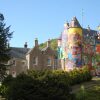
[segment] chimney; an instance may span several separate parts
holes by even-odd
[[[88,24],[87,30],[90,31],[90,26]]]
[[[61,45],[61,38],[58,38],[58,47],[62,46]]]
[[[38,47],[38,40],[39,39],[35,38],[35,47]]]
[[[50,47],[50,39],[48,39],[47,43],[47,47]]]
[[[28,44],[27,46],[27,42],[25,42],[24,47],[25,48],[27,48]]]

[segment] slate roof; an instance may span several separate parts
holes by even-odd
[[[81,26],[76,17],[73,17],[70,23],[69,27],[81,27]]]
[[[88,33],[89,36],[97,36],[97,31],[93,30],[89,29],[91,30],[85,29],[83,29],[83,34],[85,37]]]
[[[31,49],[27,48],[22,48],[14,47],[10,47],[10,52],[9,53],[11,56],[12,57],[16,58],[25,59],[26,53]]]
[[[32,48],[33,49],[29,49],[27,53],[26,54],[26,55],[30,53],[32,53],[30,52],[34,49]]]

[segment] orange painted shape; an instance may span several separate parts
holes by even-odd
[[[97,45],[96,48],[96,52],[100,53],[100,45]]]

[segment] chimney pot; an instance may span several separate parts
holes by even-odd
[[[35,47],[38,47],[38,40],[39,39],[35,38]]]
[[[90,27],[89,24],[87,28],[88,30],[89,31],[90,31]]]
[[[47,47],[50,47],[50,39],[48,39],[47,43]]]
[[[27,42],[25,42],[24,47],[25,48],[27,48],[28,44],[27,46]]]

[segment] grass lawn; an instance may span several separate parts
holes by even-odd
[[[86,90],[87,96],[87,100],[100,100],[100,84],[98,85],[96,85],[92,87],[91,88]]]
[[[74,89],[74,93],[76,94],[77,99],[75,100],[100,100],[100,77],[98,78],[94,77],[96,78],[93,78],[91,82],[84,83],[79,85],[76,87],[76,92]],[[79,88],[79,86],[80,86],[80,87]],[[75,90],[75,87],[74,88]],[[78,89],[77,90],[77,88],[78,88]]]

